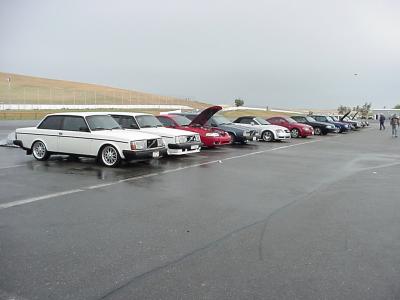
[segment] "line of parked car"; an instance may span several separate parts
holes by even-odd
[[[20,128],[16,130],[14,144],[25,150],[28,155],[33,155],[35,159],[42,161],[47,160],[51,155],[56,154],[68,155],[76,157],[93,157],[107,167],[117,167],[122,160],[149,159],[169,155],[183,155],[197,153],[204,147],[210,148],[233,144],[245,144],[251,141],[282,141],[300,137],[304,138],[314,135],[325,135],[329,133],[342,133],[370,125],[366,121],[360,122],[346,115],[340,116],[315,115],[311,116],[278,116],[265,119],[254,116],[241,116],[232,122],[225,117],[216,113],[223,108],[219,106],[212,106],[200,112],[161,114],[157,116],[144,113],[122,112],[77,112],[48,114],[36,127]]]

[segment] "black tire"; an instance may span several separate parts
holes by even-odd
[[[121,162],[121,158],[118,151],[114,146],[110,145],[105,145],[100,149],[99,154],[99,160],[104,166],[109,167],[118,167]]]
[[[314,130],[314,134],[317,135],[322,135],[323,133],[321,128],[319,127],[315,127]]]
[[[236,142],[236,138],[235,134],[234,134],[230,132],[228,132],[228,133],[231,138],[231,143],[229,144],[234,144]]]
[[[293,128],[291,131],[291,137],[294,138],[298,138],[300,134],[299,130],[297,128]]]
[[[50,155],[45,145],[42,141],[38,141],[34,142],[31,149],[32,151],[32,153],[35,159],[41,161],[45,161],[49,159]]]
[[[261,137],[263,141],[268,142],[274,141],[274,136],[272,132],[268,130],[267,130],[263,132]]]

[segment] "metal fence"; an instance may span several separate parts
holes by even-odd
[[[0,87],[0,104],[57,104],[64,105],[68,104],[73,105],[101,105],[105,104],[122,105],[138,105],[143,104],[166,105],[186,105],[193,100],[187,97],[183,98],[168,96],[162,96],[138,92],[133,92],[122,90],[112,90],[108,91],[95,89],[84,89],[48,87],[10,86],[2,84]]]

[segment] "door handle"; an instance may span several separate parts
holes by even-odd
[[[61,132],[59,132],[60,137],[62,135],[64,134]]]

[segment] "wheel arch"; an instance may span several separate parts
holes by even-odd
[[[103,148],[107,146],[111,146],[115,147],[119,154],[121,158],[121,159],[125,159],[121,148],[118,144],[118,143],[110,141],[106,141],[100,145],[99,146],[97,150],[97,157],[100,158],[101,152]]]

